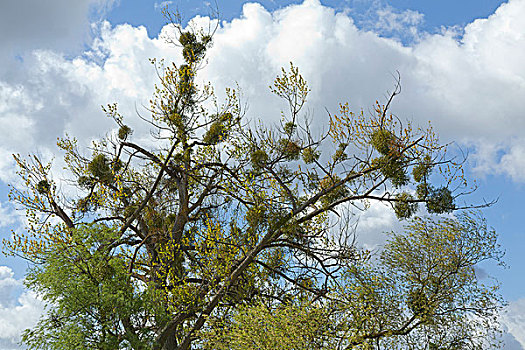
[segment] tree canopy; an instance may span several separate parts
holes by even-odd
[[[48,311],[34,329],[26,331],[22,340],[33,349],[409,349],[470,349],[493,348],[497,329],[496,314],[502,304],[495,285],[484,285],[476,276],[474,268],[485,259],[501,260],[495,234],[480,216],[467,212],[452,218],[414,217],[419,210],[432,214],[446,214],[459,209],[456,198],[468,191],[461,164],[447,154],[447,145],[441,145],[431,128],[417,128],[390,113],[389,106],[399,91],[399,80],[385,104],[377,103],[372,113],[354,112],[344,103],[337,114],[328,114],[326,132],[312,130],[311,120],[302,114],[310,89],[294,64],[282,70],[269,89],[289,105],[277,126],[248,123],[237,90],[227,89],[225,102],[218,102],[210,85],[197,84],[197,77],[213,36],[176,25],[183,63],[179,65],[153,60],[160,79],[147,110],[152,139],[139,144],[114,103],[103,109],[119,126],[85,153],[75,138],[65,137],[59,141],[76,194],[59,191],[58,180],[51,177],[51,166],[36,156],[15,156],[25,188],[13,187],[10,198],[26,210],[29,225],[4,243],[4,251],[33,261],[26,283],[48,301]],[[400,219],[409,219],[405,234],[393,232],[379,257],[357,247],[349,217],[367,209],[373,201],[388,204]]]

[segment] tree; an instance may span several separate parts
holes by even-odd
[[[339,279],[333,282],[329,295],[324,303],[319,303],[304,295],[295,300],[283,304],[265,303],[240,307],[228,320],[220,320],[205,333],[206,348],[215,349],[466,349],[497,348],[497,321],[494,317],[501,306],[501,298],[493,287],[480,284],[476,277],[474,268],[479,262],[489,259],[500,261],[503,255],[498,246],[496,233],[487,227],[485,220],[475,213],[460,214],[458,219],[415,218],[407,225],[405,234],[392,233],[378,260],[365,259],[341,266],[342,272]]]
[[[150,317],[154,314],[157,318],[166,317],[150,290],[139,287],[126,270],[125,261],[114,256],[112,251],[102,247],[103,242],[114,240],[117,232],[103,224],[80,225],[74,230],[67,231],[67,238],[49,246],[42,254],[42,262],[33,266],[29,271],[26,278],[26,285],[42,295],[50,306],[47,317],[43,318],[34,329],[26,331],[23,336],[24,342],[30,347],[52,349],[117,349],[123,347],[135,349],[150,349],[152,342],[152,334],[149,323]]]
[[[13,188],[11,199],[26,209],[29,225],[25,231],[4,242],[6,252],[23,256],[35,264],[28,277],[28,286],[40,292],[50,303],[51,310],[34,330],[25,333],[24,340],[31,348],[186,349],[204,346],[218,347],[212,340],[226,344],[240,322],[242,332],[260,322],[258,313],[263,306],[272,311],[261,313],[278,335],[293,325],[285,320],[291,316],[312,325],[313,338],[290,338],[290,348],[321,347],[338,338],[338,347],[363,347],[391,342],[398,336],[427,335],[433,342],[437,331],[447,327],[456,334],[472,334],[470,315],[486,320],[498,309],[496,296],[477,283],[471,269],[480,259],[475,259],[455,270],[445,264],[446,270],[432,270],[429,281],[449,272],[434,294],[425,281],[414,282],[408,277],[422,255],[449,261],[457,252],[453,248],[439,250],[410,234],[407,242],[395,235],[377,267],[355,244],[347,219],[351,208],[366,210],[372,200],[389,204],[400,219],[412,217],[421,205],[430,213],[438,214],[460,209],[454,201],[466,188],[461,165],[447,156],[446,145],[440,145],[431,129],[415,129],[388,112],[391,102],[400,91],[399,79],[386,104],[377,103],[373,114],[353,113],[345,103],[338,114],[329,116],[329,130],[316,138],[309,120],[300,116],[310,88],[293,64],[276,78],[270,90],[290,106],[278,127],[247,124],[236,90],[229,89],[225,103],[218,104],[209,85],[199,86],[195,80],[213,36],[176,25],[184,63],[179,66],[152,59],[161,79],[148,108],[154,140],[143,145],[133,141],[131,128],[126,125],[115,104],[104,109],[120,128],[95,144],[90,155],[85,157],[73,137],[59,140],[73,181],[82,194],[78,199],[57,190],[57,182],[49,176],[51,167],[35,156],[25,159],[15,155],[26,188]],[[470,232],[465,247],[482,246],[487,258],[500,256],[485,244],[494,236]],[[489,308],[486,315],[466,308],[470,298],[480,301],[480,292],[486,290]],[[352,310],[368,310],[375,302],[381,311],[397,304],[401,313],[396,318],[392,313],[357,315]],[[456,303],[451,317],[437,313],[445,302]],[[451,240],[464,234],[464,226],[450,230]],[[441,288],[448,283],[464,283],[445,294]],[[398,264],[403,256],[413,257],[403,265]],[[460,321],[468,324],[453,330]],[[403,329],[401,321],[412,322]],[[461,251],[461,259],[469,255]]]

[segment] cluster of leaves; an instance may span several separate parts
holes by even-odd
[[[329,316],[324,308],[312,304],[304,301],[298,301],[297,303],[281,304],[277,306],[265,305],[259,302],[241,306],[230,319],[212,319],[209,327],[201,333],[204,340],[203,349],[223,350],[236,349],[256,350],[323,349],[336,349],[336,341],[332,337],[330,331],[331,325]]]
[[[381,156],[373,160],[384,176],[385,176],[391,180],[394,186],[399,187],[407,184],[409,180],[406,171],[406,165],[404,164],[403,145],[396,137],[396,136],[389,131],[384,129],[379,129],[372,132],[370,143],[381,155]]]
[[[405,141],[395,136],[391,131],[385,129],[381,127],[371,133],[370,145],[381,155],[372,160],[372,164],[379,169],[384,176],[390,180],[393,186],[397,188],[408,185],[410,181],[408,162],[412,162],[416,159],[417,163],[412,169],[412,179],[417,184],[416,193],[416,197],[407,192],[402,192],[397,195],[394,207],[396,215],[400,218],[409,218],[417,212],[418,208],[417,201],[424,202],[429,213],[439,214],[444,213],[449,213],[455,209],[454,198],[450,189],[444,186],[436,188],[429,183],[431,173],[436,164],[429,154],[424,155],[420,155],[416,158],[410,156],[409,144]]]

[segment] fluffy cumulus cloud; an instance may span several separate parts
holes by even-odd
[[[0,163],[0,179],[6,182],[14,181],[13,165],[11,153],[38,153],[47,158],[51,158],[56,149],[56,139],[70,133],[88,145],[91,139],[102,137],[113,125],[111,121],[105,117],[100,106],[116,102],[120,103],[123,114],[136,116],[135,110],[146,104],[153,89],[155,71],[147,58],[170,54],[170,49],[162,39],[150,40],[144,27],[136,28],[125,26],[112,28],[106,23],[101,26],[101,37],[95,40],[91,49],[82,56],[67,60],[63,54],[47,50],[37,50],[26,56],[23,66],[19,69],[17,81],[0,81],[0,151],[2,155]]]
[[[512,337],[507,336],[506,342],[509,346],[504,349],[525,349],[525,299],[522,298],[514,301],[510,302],[506,312],[501,318],[501,322],[506,330],[508,334],[512,335]]]
[[[225,87],[239,85],[249,108],[247,115],[251,120],[261,118],[269,123],[279,121],[280,109],[287,107],[270,94],[268,87],[282,66],[288,66],[291,60],[299,67],[312,89],[307,110],[316,125],[327,125],[327,109],[333,113],[340,102],[348,101],[354,110],[369,109],[377,99],[382,100],[395,83],[392,73],[400,71],[403,92],[394,103],[393,110],[402,120],[409,119],[424,127],[430,119],[444,141],[455,140],[475,150],[472,158],[479,173],[508,175],[517,181],[525,181],[525,138],[520,132],[525,126],[521,103],[525,96],[525,21],[525,0],[509,0],[488,18],[474,21],[461,30],[446,29],[436,35],[416,31],[422,17],[416,12],[397,12],[389,7],[377,13],[383,20],[383,27],[360,29],[349,15],[321,5],[318,0],[305,0],[302,4],[289,6],[271,13],[257,3],[245,3],[241,17],[220,24],[200,79],[212,81],[220,97]],[[126,25],[114,27],[107,23],[97,25],[99,35],[81,55],[64,54],[63,45],[82,37],[80,28],[86,23],[85,14],[93,4],[100,6],[112,2],[99,0],[66,1],[54,0],[46,3],[47,9],[40,9],[40,1],[22,0],[33,4],[25,19],[14,13],[9,2],[0,4],[0,40],[11,48],[23,42],[25,50],[20,60],[0,71],[0,181],[13,181],[13,166],[8,154],[35,152],[51,157],[55,152],[55,139],[69,133],[86,143],[105,134],[113,125],[101,112],[100,105],[118,102],[128,122],[137,132],[134,137],[145,135],[148,130],[136,116],[136,111],[147,113],[143,107],[151,96],[157,73],[147,59],[154,57],[180,61],[179,50],[161,38],[173,32],[166,26],[158,38],[149,39],[145,28]],[[388,230],[394,220],[384,209],[373,207],[359,222],[369,232],[363,242],[371,247],[379,241],[378,232]],[[410,43],[381,35],[385,31],[404,33],[407,29],[414,39]],[[45,41],[54,36],[65,41],[58,46],[40,45],[39,36]],[[209,18],[195,17],[192,24],[208,26]],[[55,25],[51,27],[40,26],[40,16]],[[29,301],[20,299],[16,307],[30,307]],[[59,14],[69,8],[67,17]],[[71,33],[60,29],[73,28]]]
[[[455,30],[433,35],[422,33],[419,41],[406,47],[395,40],[383,38],[372,32],[359,30],[345,14],[337,14],[313,1],[272,14],[270,26],[263,21],[270,21],[270,15],[256,5],[246,5],[244,17],[238,20],[237,27],[246,27],[243,35],[248,35],[250,28],[258,32],[257,38],[240,47],[236,36],[231,35],[224,41],[238,47],[230,57],[222,48],[229,46],[219,44],[221,60],[214,63],[223,65],[239,53],[241,63],[254,62],[242,66],[243,70],[256,73],[285,64],[289,60],[296,62],[303,70],[313,86],[312,103],[333,109],[337,102],[349,100],[356,109],[368,107],[391,86],[390,73],[399,70],[402,77],[403,93],[394,105],[395,112],[403,118],[410,118],[422,124],[431,119],[438,131],[447,140],[458,140],[481,149],[489,150],[495,155],[485,167],[488,171],[508,174],[520,181],[524,165],[523,148],[525,141],[517,131],[523,128],[525,120],[521,114],[520,103],[525,93],[523,82],[524,69],[519,64],[525,52],[525,43],[522,36],[523,24],[519,19],[525,10],[525,1],[515,0],[501,6],[491,17],[473,22],[464,29],[464,35],[458,38]],[[267,72],[260,72],[258,81],[268,82]],[[224,32],[234,31],[235,20]],[[401,15],[397,25],[403,25],[405,19]],[[237,78],[243,72],[230,72]],[[265,30],[256,30],[263,25]]]
[[[356,242],[363,247],[363,248],[372,252],[379,252],[382,247],[388,238],[385,233],[401,231],[404,223],[399,221],[395,215],[391,207],[382,203],[372,202],[366,210],[361,212],[353,210],[356,212],[354,227],[358,228],[356,231]]]
[[[505,174],[517,181],[525,181],[525,139],[519,132],[525,125],[520,105],[525,93],[525,71],[521,64],[525,51],[524,23],[520,19],[525,13],[525,0],[512,0],[504,4],[489,18],[476,20],[460,31],[455,28],[436,34],[417,33],[418,40],[409,45],[404,45],[394,38],[385,38],[371,30],[360,30],[346,13],[337,13],[314,0],[309,0],[301,4],[270,13],[257,4],[246,4],[241,17],[223,25],[216,35],[214,46],[210,52],[210,63],[206,71],[206,77],[221,87],[238,82],[248,97],[252,114],[269,120],[278,116],[275,100],[266,93],[268,85],[278,69],[292,61],[299,66],[312,87],[310,109],[321,123],[326,121],[325,107],[333,112],[340,101],[349,101],[354,109],[367,108],[377,99],[381,99],[394,83],[391,74],[398,70],[402,76],[403,93],[394,104],[393,110],[398,115],[424,125],[430,120],[445,141],[456,140],[465,146],[475,148],[475,169],[482,173]],[[390,30],[413,30],[422,17],[416,13],[398,13],[387,7],[380,13]]]
[[[22,282],[14,278],[13,270],[6,266],[0,266],[0,348],[5,350],[12,349],[19,349],[18,344],[22,331],[33,326],[36,323],[43,311],[43,302],[37,298],[34,293],[26,291],[22,292]]]
[[[474,146],[480,156],[472,158],[480,172],[506,174],[518,181],[523,180],[525,165],[525,139],[517,131],[525,128],[525,120],[520,111],[520,102],[525,92],[525,71],[521,63],[525,54],[524,23],[520,19],[525,13],[525,0],[512,0],[504,4],[489,18],[476,20],[465,27],[461,37],[454,29],[438,34],[418,33],[418,40],[406,46],[394,38],[386,38],[371,30],[360,30],[348,15],[323,6],[316,0],[306,0],[303,4],[289,6],[272,13],[256,3],[245,3],[241,17],[221,24],[215,36],[208,63],[200,77],[212,81],[219,93],[227,86],[239,85],[249,106],[249,117],[274,121],[279,118],[279,110],[284,107],[268,91],[268,86],[281,67],[293,61],[301,70],[311,85],[309,113],[314,116],[314,123],[325,124],[327,119],[325,108],[335,113],[340,102],[349,101],[354,110],[368,109],[376,99],[384,99],[385,93],[393,87],[392,73],[397,70],[401,73],[403,93],[394,104],[394,112],[403,119],[410,119],[423,126],[430,119],[444,140],[457,140],[468,146]],[[0,81],[1,134],[0,151],[4,154],[38,148],[43,152],[54,143],[56,137],[68,132],[82,138],[98,137],[111,125],[102,116],[99,105],[118,101],[129,116],[150,97],[155,78],[154,68],[147,62],[150,57],[177,58],[177,49],[165,43],[162,38],[149,39],[144,27],[119,26],[112,29],[108,23],[99,26],[100,36],[85,53],[70,59],[57,51],[44,50],[34,51],[24,56],[24,62],[17,65],[16,74],[6,75]],[[382,23],[397,30],[414,27],[422,17],[416,13],[398,13],[387,7],[381,14],[386,20]],[[0,168],[4,180],[11,164],[3,156]],[[197,17],[193,21],[195,25],[207,24],[208,18]],[[161,35],[169,34],[171,29],[165,28]]]

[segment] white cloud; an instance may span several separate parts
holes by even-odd
[[[92,49],[84,56],[68,59],[61,54],[47,50],[38,50],[27,56],[22,69],[18,71],[16,82],[0,82],[0,154],[5,156],[0,157],[0,180],[7,182],[15,181],[11,153],[19,153],[23,155],[32,152],[37,152],[49,159],[56,153],[56,139],[68,133],[76,137],[86,146],[92,139],[102,137],[114,126],[113,122],[104,116],[100,106],[109,103],[120,102],[122,115],[131,116],[130,124],[134,127],[137,122],[135,107],[140,110],[142,104],[146,104],[151,96],[156,73],[148,58],[173,54],[174,49],[169,47],[163,40],[149,40],[145,27],[133,28],[125,24],[113,29],[105,22],[101,27],[101,37],[93,42]],[[93,58],[99,59],[104,58],[101,64],[95,63]]]
[[[50,0],[46,1],[32,0],[18,0],[14,1],[0,1],[0,42],[2,42],[2,53],[9,55],[19,55],[31,48],[81,49],[85,40],[89,38],[90,28],[89,15],[94,14],[102,14],[116,0],[78,0],[74,1],[64,0]],[[5,58],[0,55],[0,59]]]
[[[388,237],[386,233],[394,232],[398,233],[402,232],[403,226],[404,223],[397,219],[391,207],[382,203],[375,202],[371,202],[369,208],[362,212],[358,212],[356,226],[357,224],[357,242],[365,249],[371,251],[380,251],[382,246],[386,243]]]
[[[0,347],[3,349],[19,349],[18,344],[22,331],[35,325],[44,309],[44,303],[32,292],[22,290],[22,282],[15,279],[12,270],[6,266],[0,266]]]
[[[20,288],[21,284],[19,281],[14,278],[14,273],[9,267],[5,266],[0,266],[0,307],[6,307],[11,306],[15,302],[12,298],[12,294],[14,293],[15,289]]]
[[[525,298],[523,298],[510,302],[505,313],[501,317],[501,322],[506,330],[506,334],[507,333],[511,334],[515,341],[519,343],[522,347],[518,349],[525,349]]]
[[[506,332],[502,334],[503,348],[505,350],[523,350],[524,348],[516,339],[513,335],[507,332]]]
[[[278,67],[292,60],[300,67],[314,89],[310,99],[319,119],[324,119],[322,107],[326,106],[333,111],[338,102],[349,100],[355,109],[367,108],[391,86],[390,73],[397,69],[402,73],[403,93],[394,104],[395,112],[402,118],[413,119],[423,125],[431,119],[444,140],[458,140],[466,144],[493,150],[501,149],[500,157],[486,165],[489,171],[510,175],[516,180],[524,180],[525,139],[519,135],[525,124],[521,111],[521,102],[525,94],[525,70],[520,63],[525,56],[524,22],[519,20],[525,13],[525,1],[514,0],[502,5],[491,18],[474,21],[464,29],[464,36],[458,40],[456,29],[433,35],[423,34],[418,42],[409,47],[404,47],[393,40],[382,38],[373,33],[359,30],[345,14],[335,12],[312,1],[271,14],[255,4],[245,4],[242,18],[234,21],[218,33],[215,47],[211,51],[209,71],[211,80],[236,80],[250,95],[257,96],[258,101],[250,101],[255,111],[267,111],[269,105],[275,104],[264,98],[264,91]],[[384,15],[388,17],[391,28],[401,27],[408,22],[416,23],[421,17],[408,14],[396,16],[385,10]],[[272,109],[265,115],[276,115]],[[217,77],[225,71],[223,77]]]
[[[369,19],[365,25],[370,28],[375,32],[381,35],[396,38],[407,41],[419,40],[419,27],[424,21],[424,14],[408,9],[404,11],[400,11],[388,5],[385,6],[380,6],[376,11],[375,16]]]
[[[377,12],[382,23],[378,23],[378,28],[383,29],[383,28],[390,31],[399,31],[405,28],[404,25],[415,26],[419,25],[423,21],[424,15],[416,11],[410,10],[406,10],[400,13],[390,6],[383,8],[378,10]]]
[[[7,205],[0,202],[0,228],[5,228],[10,227],[19,221],[20,218],[18,213],[16,213],[12,207]],[[1,272],[0,274],[0,279],[1,277]]]
[[[159,3],[157,2],[154,3],[154,9],[158,11],[163,9],[173,4],[173,1],[163,1]]]
[[[492,143],[481,141],[476,146],[476,152],[473,158],[475,165],[474,169],[477,173],[482,175],[491,174],[500,175],[502,174],[510,176],[514,181],[519,182],[525,181],[525,138],[517,137],[513,137],[505,141]]]
[[[512,0],[502,6],[488,19],[477,20],[465,27],[463,36],[458,40],[456,31],[452,30],[439,34],[421,34],[420,40],[410,46],[404,46],[394,39],[384,38],[373,32],[358,29],[348,15],[323,6],[316,0],[307,0],[303,4],[290,6],[272,13],[255,3],[244,4],[242,16],[222,24],[216,34],[214,44],[209,53],[209,63],[202,72],[202,78],[213,82],[219,93],[238,82],[249,105],[249,117],[277,121],[282,104],[268,93],[268,86],[281,67],[292,61],[300,68],[312,88],[309,107],[316,124],[326,124],[327,118],[324,107],[335,113],[339,102],[349,101],[353,109],[368,108],[394,84],[390,73],[400,70],[404,92],[394,103],[394,111],[403,119],[412,119],[423,126],[430,119],[445,141],[455,139],[474,146],[480,151],[496,154],[493,158],[474,157],[479,171],[508,174],[522,181],[525,167],[525,139],[518,134],[525,126],[525,118],[521,115],[520,102],[525,94],[525,69],[521,64],[525,56],[525,24],[520,20],[525,14],[525,0]],[[156,74],[147,59],[153,57],[177,58],[177,49],[165,44],[162,39],[149,39],[144,28],[124,25],[113,28],[104,23],[100,28],[100,37],[84,55],[69,59],[58,53],[47,50],[35,51],[19,64],[15,75],[0,82],[1,130],[0,152],[7,153],[53,147],[55,138],[69,132],[81,139],[101,136],[111,124],[102,115],[98,106],[111,102],[119,102],[126,115],[133,117],[135,108],[149,99]],[[393,29],[415,25],[422,19],[418,13],[400,13],[387,7],[382,13],[385,25]],[[0,165],[5,181],[10,163]],[[204,24],[208,19],[198,16],[193,22]],[[170,33],[170,29],[165,27],[162,34]]]

